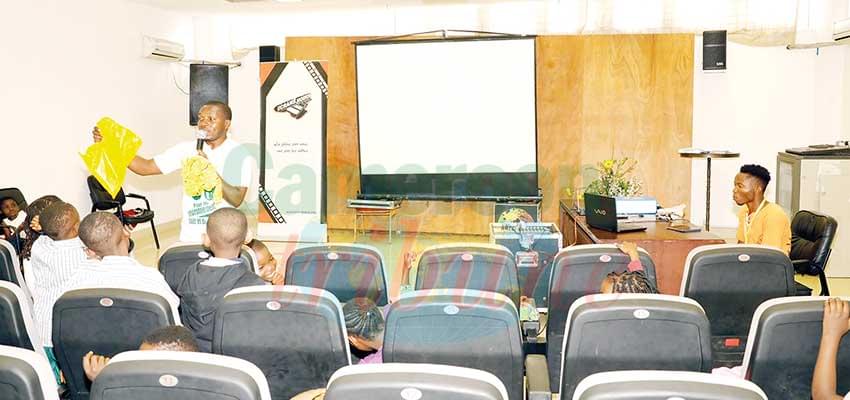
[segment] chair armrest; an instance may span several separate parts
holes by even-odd
[[[150,204],[146,197],[144,196],[133,193],[128,193],[124,195],[129,198],[131,198],[140,199],[144,201],[146,205],[146,209],[150,211]]]
[[[812,260],[806,259],[799,259],[795,260],[792,260],[792,264],[795,272],[799,273],[802,270],[807,273],[810,266]]]
[[[532,354],[526,357],[525,362],[527,382],[526,387],[526,400],[550,400],[552,396],[550,389],[549,376],[547,366],[547,358],[543,355]]]

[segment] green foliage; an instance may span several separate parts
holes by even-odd
[[[642,195],[642,183],[632,175],[638,161],[628,158],[620,159],[609,159],[598,162],[596,167],[590,168],[598,173],[598,177],[585,187],[585,193],[597,194],[612,197],[630,197]]]

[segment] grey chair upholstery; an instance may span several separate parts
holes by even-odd
[[[829,290],[825,272],[831,251],[832,244],[838,228],[838,222],[832,217],[827,215],[805,210],[800,210],[795,215],[791,223],[792,236],[791,241],[790,257],[797,273],[819,276],[821,290],[820,295],[829,297]],[[797,295],[811,295],[811,288],[797,283]]]
[[[764,301],[777,297],[794,296],[796,289],[794,278],[794,270],[790,259],[780,250],[772,247],[757,245],[738,245],[732,244],[704,246],[693,249],[688,255],[684,269],[680,295],[694,299],[704,308],[711,324],[712,341],[715,357],[715,366],[725,366],[729,367],[741,364],[751,321],[756,308]]]
[[[388,300],[387,279],[382,255],[375,247],[357,244],[329,243],[330,244],[312,245],[298,248],[287,258],[285,282],[289,285],[320,288],[333,293],[341,303],[346,303],[356,297],[368,297],[380,307],[387,306]]]
[[[203,247],[201,244],[177,244],[170,247],[163,252],[158,261],[158,269],[168,282],[175,284],[180,282],[180,278],[184,275],[189,267],[200,260],[213,256],[211,252]],[[255,273],[258,271],[258,263],[255,255],[251,249],[246,246],[242,246],[242,250],[240,256]],[[172,291],[176,291],[176,287],[171,287]]]
[[[0,345],[16,347],[34,351],[45,357],[40,336],[32,318],[32,305],[30,300],[20,287],[10,282],[0,281]]]
[[[219,355],[189,352],[151,351],[132,351],[119,354],[111,360],[98,376],[92,388],[91,400],[150,400],[154,399],[171,400],[271,400],[266,378],[256,366],[244,360]]]
[[[384,363],[415,363],[440,364],[479,369],[493,374],[503,382],[511,400],[522,400],[524,395],[523,384],[523,372],[524,362],[518,312],[512,301],[499,293],[468,290],[448,289],[429,291],[417,291],[406,294],[391,305],[387,318],[384,338],[383,359]]]
[[[503,294],[513,301],[515,305],[519,306],[520,291],[517,268],[514,257],[508,249],[500,245],[484,244],[459,244],[438,245],[427,248],[421,253],[417,267],[415,285],[415,290],[446,289],[464,289],[494,292]]]
[[[767,396],[757,385],[741,379],[694,372],[670,371],[618,371],[598,373],[585,378],[578,386],[573,400],[666,400],[677,399],[700,400],[768,400]]]
[[[88,400],[91,383],[85,375],[81,361],[84,355],[90,351],[100,355],[113,356],[121,352],[138,349],[145,336],[155,329],[179,323],[179,316],[174,315],[172,307],[167,300],[158,294],[136,290],[99,288],[75,290],[64,293],[56,302],[53,309],[52,336],[54,353],[67,382],[71,397],[76,400]]]
[[[21,270],[17,253],[9,242],[0,239],[0,281],[5,281],[13,283],[23,289],[27,296],[31,298],[28,288]]]
[[[216,314],[212,346],[213,353],[241,358],[258,366],[266,376],[274,399],[288,399],[306,390],[324,387],[335,370],[351,364],[350,351],[341,306],[331,293],[320,289],[290,286],[259,286],[235,289],[225,296]]]
[[[795,399],[808,399],[811,395],[812,376],[817,358],[822,330],[823,310],[826,297],[790,297],[769,300],[761,304],[756,311],[753,319],[743,365],[745,376],[764,389],[771,400]],[[845,336],[841,342],[837,359],[837,389],[839,393],[847,393],[850,389],[850,337]]]
[[[336,372],[329,381],[324,400],[388,400],[411,399],[448,400],[508,400],[506,389],[500,380],[492,374],[479,370],[443,365],[395,363],[391,364],[373,364],[344,367]]]
[[[652,294],[610,294],[586,296],[574,302],[569,312],[562,352],[563,356],[559,394],[565,399],[572,398],[578,384],[583,379],[595,373],[622,370],[670,370],[700,372],[710,372],[712,364],[712,359],[709,322],[699,304],[690,299],[675,296]]]
[[[0,399],[7,400],[59,400],[56,382],[50,366],[46,358],[41,354],[36,353],[30,350],[0,345]]]
[[[572,246],[561,250],[554,258],[549,290],[549,309],[547,327],[547,356],[551,392],[559,391],[560,371],[562,357],[561,353],[565,326],[571,305],[578,299],[586,295],[600,293],[601,285],[609,273],[625,271],[630,261],[629,257],[618,249],[616,245],[600,244]],[[639,248],[639,255],[647,277],[653,285],[657,285],[654,261],[645,250]]]

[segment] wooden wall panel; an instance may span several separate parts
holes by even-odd
[[[594,35],[590,36],[542,36],[537,38],[537,103],[539,181],[544,195],[543,220],[557,221],[559,199],[566,189],[583,186],[582,176],[588,167],[605,158],[630,156],[639,160],[639,177],[645,182],[645,192],[657,196],[664,205],[687,203],[690,196],[690,163],[677,157],[676,149],[691,145],[693,60],[693,35]],[[355,196],[359,186],[354,49],[352,42],[359,38],[305,37],[287,39],[285,46],[286,60],[328,60],[329,99],[328,122],[328,220],[329,228],[352,229],[354,216],[345,206],[347,199]],[[493,213],[493,203],[416,201],[407,203],[400,214],[401,229],[408,231],[472,234],[485,234]],[[367,226],[377,229],[385,229],[385,220],[374,218],[367,221]]]

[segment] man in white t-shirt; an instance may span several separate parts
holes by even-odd
[[[206,133],[202,151],[196,150],[196,141],[181,142],[151,159],[147,159],[136,155],[128,167],[134,173],[145,176],[150,175],[167,174],[182,168],[186,160],[199,155],[207,159],[213,165],[221,183],[220,187],[204,186],[202,192],[187,194],[190,189],[185,183],[187,178],[184,173],[184,183],[180,242],[201,243],[208,216],[217,209],[225,207],[238,207],[243,203],[252,180],[254,166],[245,147],[227,136],[231,124],[232,112],[228,105],[217,101],[212,101],[206,103],[198,112],[198,129]],[[95,143],[103,139],[98,129],[94,127],[93,136]]]

